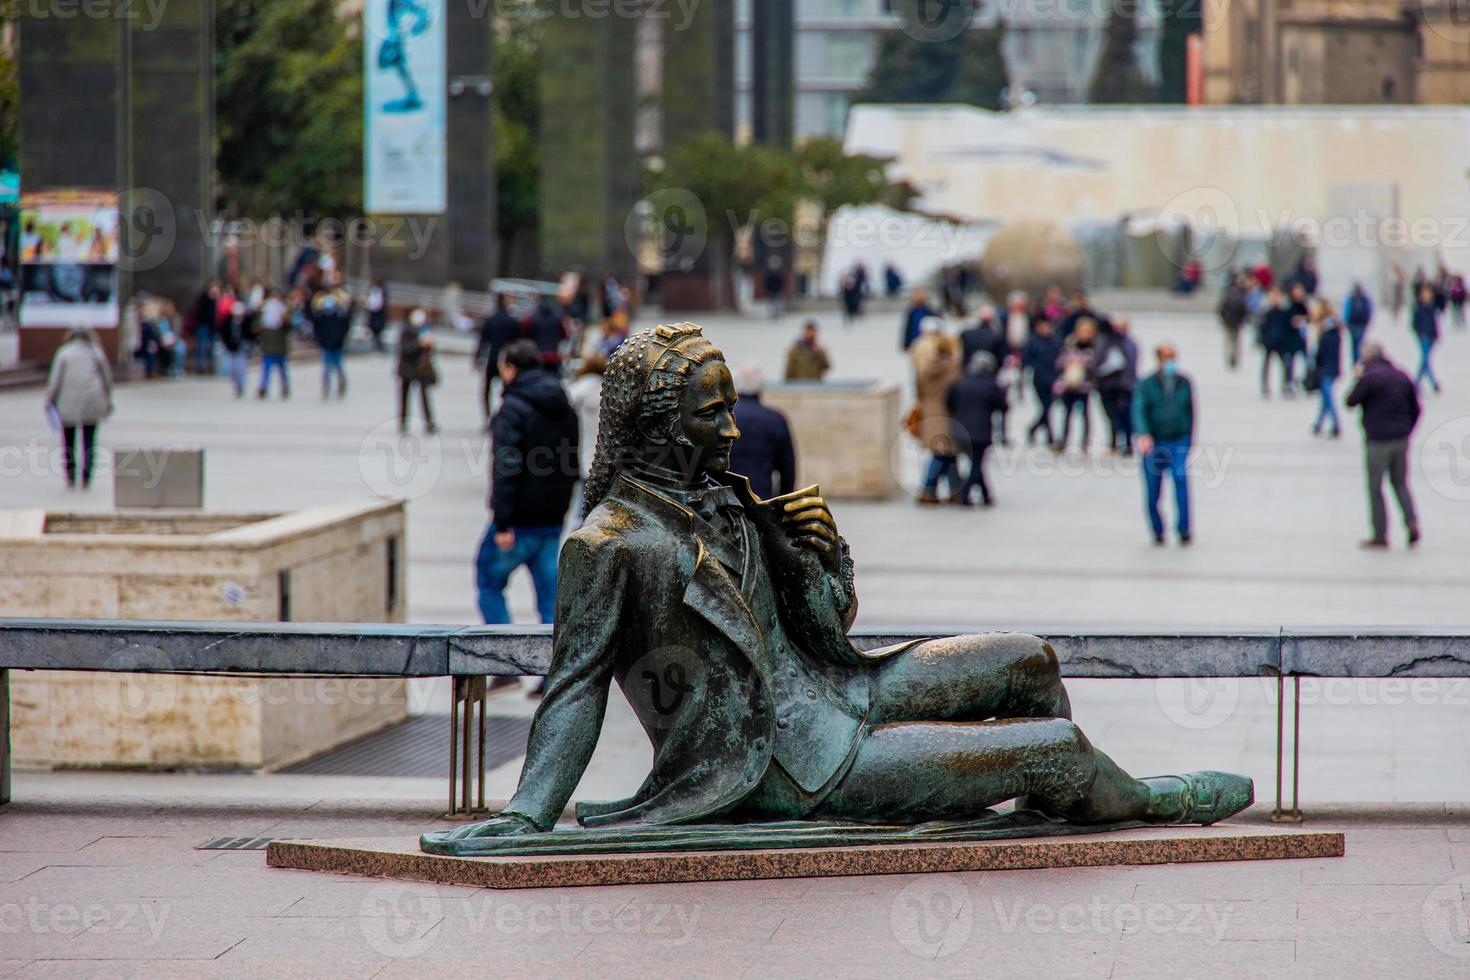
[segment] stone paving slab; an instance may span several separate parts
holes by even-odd
[[[622,975],[719,977],[1073,976],[1466,976],[1470,958],[1452,917],[1470,876],[1452,866],[1470,817],[1467,807],[1329,808],[1301,829],[1343,833],[1347,852],[1339,859],[962,872],[501,891],[268,868],[262,852],[200,852],[196,845],[213,836],[311,826],[317,838],[347,838],[373,822],[403,836],[446,827],[430,802],[216,799],[183,803],[120,796],[95,804],[62,796],[17,802],[0,811],[2,855],[40,865],[15,881],[0,881],[0,942],[5,970],[22,977],[425,976],[492,972],[498,976]],[[1259,806],[1232,821],[1226,832],[1280,833]],[[95,843],[70,850],[45,849],[95,831]],[[97,847],[102,864],[78,864],[76,855]],[[76,930],[84,915],[104,915],[84,936]]]

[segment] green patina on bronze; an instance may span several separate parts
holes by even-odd
[[[722,356],[695,325],[682,324],[637,333],[615,352],[605,377],[597,450],[586,490],[588,517],[562,548],[552,663],[517,791],[504,811],[488,820],[421,838],[424,851],[455,855],[718,849],[981,839],[1159,824],[1216,822],[1252,803],[1249,778],[1210,772],[1135,780],[1094,747],[1072,721],[1053,649],[1036,637],[1010,633],[940,638],[862,652],[847,637],[858,607],[849,552],[816,486],[769,500],[756,499],[744,478],[728,472],[736,395]],[[629,799],[577,805],[579,828],[553,829],[592,757],[612,682],[617,681],[654,746],[653,771]],[[1015,797],[1018,814],[993,814],[988,808]]]

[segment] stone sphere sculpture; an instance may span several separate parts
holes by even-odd
[[[1060,225],[1044,219],[1022,219],[1007,224],[991,238],[981,261],[981,272],[986,290],[996,303],[1004,303],[1011,291],[1022,290],[1034,300],[1039,298],[1048,286],[1059,286],[1065,295],[1083,287],[1085,268],[1083,251],[1076,239]]]

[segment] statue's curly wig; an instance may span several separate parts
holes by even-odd
[[[635,456],[642,444],[665,445],[684,442],[679,423],[683,392],[696,367],[712,360],[723,361],[723,354],[702,335],[702,328],[689,322],[675,325],[662,325],[630,335],[615,351],[608,362],[602,385],[599,425],[594,456],[584,491],[584,513],[590,513],[607,493],[618,471]]]

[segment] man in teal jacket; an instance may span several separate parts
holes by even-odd
[[[1142,459],[1147,512],[1156,544],[1164,544],[1164,521],[1158,509],[1164,473],[1168,473],[1174,485],[1180,544],[1188,545],[1191,539],[1187,466],[1194,425],[1194,404],[1192,382],[1177,370],[1177,350],[1172,345],[1162,344],[1156,350],[1159,370],[1139,383],[1133,404],[1134,429],[1137,436],[1137,446]]]

